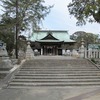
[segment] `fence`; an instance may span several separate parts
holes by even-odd
[[[66,51],[66,56],[74,56],[82,58],[100,58],[100,50],[96,49],[90,49],[88,50],[84,48],[85,49],[80,49],[78,53],[76,50],[74,50],[68,54]]]
[[[96,49],[94,49],[86,50],[85,48],[84,53],[84,58],[100,58],[100,50]]]

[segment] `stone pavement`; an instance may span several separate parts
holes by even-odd
[[[44,56],[40,55],[42,56],[35,56],[34,59],[56,59],[54,60],[58,59],[62,59],[60,60],[67,59],[77,59],[77,57],[67,56]]]
[[[25,89],[2,89],[0,92],[0,100],[100,100],[100,88],[94,87],[85,87],[83,88],[41,88]]]
[[[69,87],[41,87],[25,88],[6,88],[8,87],[2,88],[0,90],[0,100],[100,100],[100,86],[92,86],[76,87],[71,86]],[[44,57],[40,56],[42,57],[36,57],[33,59],[75,59],[77,58],[66,57],[62,56],[64,57],[57,56],[53,57]],[[15,75],[15,72],[14,73]]]

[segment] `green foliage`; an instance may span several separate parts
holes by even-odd
[[[76,39],[75,37],[76,44],[76,48],[79,48],[81,45],[82,38],[84,41],[84,45],[87,49],[89,44],[93,44],[97,42],[95,41],[98,40],[98,35],[97,35],[90,33],[84,33],[84,35],[82,31],[82,34],[77,34]],[[74,38],[74,37],[73,36],[73,38]]]
[[[78,25],[82,25],[86,24],[86,21],[91,22],[95,22],[100,23],[100,0],[72,0],[72,1],[68,6],[70,14],[72,15],[78,20],[76,24]]]
[[[2,16],[2,18],[0,22],[0,40],[4,41],[7,45],[7,48],[8,52],[11,52],[14,47],[15,35],[17,29],[19,36],[20,32],[24,31],[30,28],[30,25],[34,25],[33,26],[35,30],[38,26],[39,28],[39,24],[45,17],[50,11],[50,10],[52,7],[53,6],[48,6],[48,7],[44,5],[44,0],[1,0],[2,4],[3,9],[4,7],[4,12]],[[24,46],[22,42],[18,41],[19,45],[18,47]],[[16,1],[18,1],[18,6],[16,2]],[[15,27],[17,26],[18,28]],[[18,9],[18,13],[17,11]]]
[[[53,6],[48,6],[48,7],[43,4],[45,3],[44,0],[17,0],[18,1],[18,5],[16,4],[16,0],[5,0],[1,0],[3,4],[3,8],[5,9],[5,12],[3,16],[9,16],[15,19],[16,19],[16,9],[18,9],[18,15],[17,13],[18,18],[17,20],[19,28],[19,31],[22,30],[28,29],[31,23],[32,25],[33,23],[34,28],[38,27],[38,25],[41,21],[41,20],[45,18],[45,16],[50,12],[50,8]],[[15,24],[16,26],[16,23]]]
[[[9,17],[8,18],[7,17],[5,18],[4,16],[3,19],[1,20],[1,22],[0,22],[0,40],[1,40],[7,44],[7,50],[10,55],[11,50],[12,51],[12,49],[14,48],[14,27],[12,22],[14,22],[14,20],[12,18]],[[13,20],[13,21],[12,20]]]
[[[18,48],[18,49],[23,51],[26,52],[27,44],[27,43],[26,39],[20,38],[19,36],[18,41],[18,45],[19,43]]]
[[[82,36],[79,36],[77,39],[77,41],[81,41],[79,40],[83,38],[84,40],[84,46],[87,47],[88,47],[88,44],[92,44],[96,42],[97,38],[97,35],[91,33],[87,33]]]

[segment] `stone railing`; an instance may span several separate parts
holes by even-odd
[[[88,50],[84,48],[82,49],[78,50],[80,51],[73,50],[70,52],[65,52],[65,56],[72,56],[82,58],[100,58],[100,50],[94,49],[90,49]]]
[[[84,53],[84,58],[100,58],[100,50],[96,49],[92,49],[86,50],[85,48]]]

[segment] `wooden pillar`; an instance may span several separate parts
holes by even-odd
[[[53,46],[53,55],[57,55],[55,53],[55,46]]]
[[[43,52],[45,56],[46,54],[46,47],[44,45],[44,51]]]
[[[56,47],[56,55],[58,55],[58,47]]]

